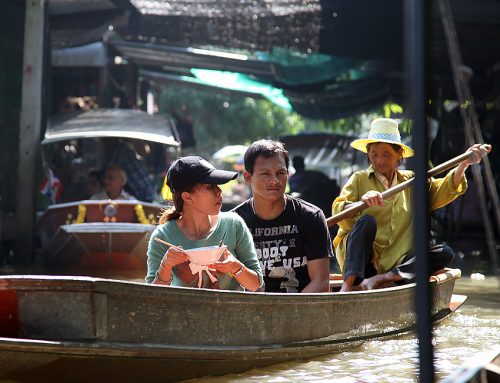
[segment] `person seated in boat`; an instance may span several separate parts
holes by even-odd
[[[90,200],[104,200],[108,199],[117,200],[136,200],[136,198],[125,191],[123,188],[127,182],[127,176],[124,170],[118,165],[111,165],[106,168],[104,179],[104,190],[95,194],[91,196]]]
[[[325,215],[330,213],[333,200],[340,193],[340,188],[336,189],[336,182],[331,180],[329,177],[320,171],[307,169],[305,165],[305,161],[304,157],[300,155],[295,155],[292,160],[292,164],[295,172],[289,179],[290,193],[298,193],[298,197],[321,208]]]
[[[86,190],[88,198],[90,198],[94,195],[103,191],[103,175],[101,170],[93,169],[91,169],[88,173],[87,177]]]
[[[382,192],[413,177],[414,173],[409,170],[399,170],[402,159],[413,156],[413,150],[401,142],[398,124],[394,119],[380,118],[373,121],[367,138],[353,141],[350,146],[367,154],[369,167],[365,170],[355,172],[346,183],[332,205],[333,214],[339,213],[352,203],[364,201],[369,207],[356,216],[339,221],[339,231],[333,242],[337,259],[343,274],[343,283],[341,291],[382,288],[395,284],[405,283],[413,280],[415,258],[412,253],[413,237],[412,214],[412,188],[408,188],[392,197],[384,200]],[[463,161],[443,178],[429,178],[429,204],[431,212],[448,204],[467,191],[465,172],[469,165],[479,163],[488,151],[477,144],[468,149],[474,153],[472,157]],[[435,272],[449,265],[453,259],[453,250],[446,245],[434,245],[429,248],[430,255],[429,259],[431,272]]]
[[[329,292],[329,266],[333,251],[324,213],[317,206],[284,193],[288,181],[289,155],[281,142],[272,140],[260,140],[251,144],[244,156],[244,179],[251,188],[253,197],[232,209],[242,217],[252,233],[257,255],[264,273],[265,292],[311,293]]]
[[[178,286],[211,288],[229,290],[246,290],[256,291],[263,283],[262,273],[257,259],[250,232],[241,218],[235,213],[220,211],[222,206],[222,192],[218,185],[224,184],[237,177],[236,172],[217,169],[203,158],[196,156],[187,156],[176,160],[167,171],[166,182],[172,194],[173,206],[164,210],[159,220],[159,224],[152,234],[147,253],[147,275],[145,279],[147,283]],[[225,244],[227,248],[219,261],[205,266],[205,270],[200,270],[190,264],[187,254],[170,246],[165,253],[165,245],[154,240],[158,238],[183,249],[191,249]]]
[[[141,148],[138,141],[131,140],[127,140],[114,137],[107,137],[102,139],[106,152],[105,166],[114,165],[119,165],[126,173],[128,177],[128,181],[126,187],[127,191],[140,201],[151,202],[156,199],[156,193],[154,185],[148,174],[148,167],[143,159],[146,151],[136,149]]]

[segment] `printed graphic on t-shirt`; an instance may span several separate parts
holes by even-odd
[[[285,211],[278,217],[272,220],[263,220],[258,218],[253,211],[252,206],[249,200],[234,209],[244,220],[252,234],[257,255],[264,276],[265,290],[269,292],[299,292],[310,283],[310,279],[307,266],[307,261],[327,257],[332,255],[331,243],[324,217],[319,208],[298,199],[286,195],[287,201]]]
[[[274,285],[279,281],[279,285],[278,289],[288,292],[298,292],[300,287],[298,272],[301,278],[308,277],[302,274],[307,271],[307,260],[300,248],[298,248],[298,237],[300,234],[297,225],[279,225],[281,226],[261,227],[251,228],[250,230],[253,236],[258,259],[264,275],[273,280],[268,282]]]

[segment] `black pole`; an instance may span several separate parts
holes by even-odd
[[[415,175],[414,192],[414,250],[416,254],[416,280],[417,284],[415,300],[417,319],[417,331],[419,350],[419,382],[434,382],[431,305],[431,289],[428,279],[429,262],[428,257],[429,229],[427,174],[428,145],[426,112],[427,108],[427,83],[426,70],[428,66],[428,58],[426,53],[427,29],[426,21],[429,14],[429,1],[405,0],[405,7],[406,65],[409,75],[409,80],[410,114],[413,120],[412,137],[416,156],[414,164]]]

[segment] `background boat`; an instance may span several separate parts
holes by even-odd
[[[132,271],[143,277],[146,272],[146,253],[148,241],[163,207],[159,204],[135,200],[111,200],[91,201],[81,197],[86,191],[80,182],[85,181],[89,170],[105,166],[106,147],[99,141],[105,138],[127,139],[129,143],[141,143],[148,148],[153,163],[144,169],[161,169],[167,166],[168,150],[173,158],[178,155],[180,145],[174,122],[161,116],[153,116],[139,110],[111,109],[97,109],[92,111],[66,113],[52,118],[42,143],[44,151],[45,166],[53,181],[54,173],[59,176],[68,194],[61,202],[52,197],[52,202],[40,216],[37,225],[37,233],[41,243],[40,262],[44,272],[50,274],[81,275],[116,277]],[[155,185],[162,182],[164,174],[149,174]],[[59,172],[54,171],[50,168],[56,168]]]
[[[332,133],[304,133],[300,134],[283,136],[279,138],[284,144],[289,153],[290,161],[296,156],[303,156],[306,169],[320,171],[330,178],[336,180],[339,186],[343,186],[354,172],[366,168],[366,156],[358,154],[350,148],[350,143],[358,137]]]
[[[469,361],[453,374],[443,380],[443,383],[494,383],[500,381],[500,345],[497,344],[493,349],[473,355]]]
[[[414,302],[415,284],[362,292],[313,294],[283,294],[239,292],[159,286],[130,282],[83,277],[5,276],[0,279],[0,377],[20,381],[81,381],[117,379],[123,382],[172,382],[211,374],[220,375],[290,360],[311,358],[352,347],[367,339],[392,335],[411,330],[415,324]],[[460,276],[460,270],[451,270],[432,279],[433,298],[432,311],[434,320],[442,320],[464,300],[452,298],[455,280]]]
[[[63,273],[75,275],[94,275],[134,271],[143,276],[146,274],[146,256],[148,241],[163,207],[159,204],[122,200],[111,200],[95,201],[86,200],[78,202],[52,205],[41,216],[38,223],[40,238],[43,244],[42,261],[45,266],[55,273]]]

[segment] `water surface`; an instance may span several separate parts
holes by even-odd
[[[410,333],[394,337],[369,341],[354,349],[304,362],[289,362],[275,365],[265,368],[255,369],[239,374],[232,374],[220,377],[206,377],[192,380],[189,382],[204,383],[300,383],[307,382],[324,383],[328,382],[349,383],[387,382],[398,383],[418,382],[418,346],[415,334]],[[437,325],[434,331],[436,381],[448,376],[470,360],[476,354],[490,349],[500,344],[500,292],[498,280],[490,277],[482,281],[472,280],[468,277],[462,277],[456,284],[455,293],[467,295],[468,299],[458,311]]]

